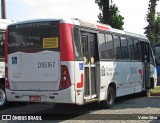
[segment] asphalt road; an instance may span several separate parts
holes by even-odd
[[[137,121],[141,123],[146,122],[160,122],[160,97],[156,96],[152,97],[142,97],[135,95],[130,95],[128,96],[122,97],[117,99],[114,107],[110,109],[106,109],[103,107],[101,107],[99,103],[95,103],[89,104],[82,106],[73,105],[65,104],[60,104],[56,105],[50,104],[40,104],[36,103],[28,104],[23,104],[19,103],[10,105],[7,109],[3,110],[0,111],[1,116],[2,115],[10,115],[20,116],[24,118],[23,121],[27,117],[28,119],[28,115],[31,116],[40,116],[42,120],[46,120],[49,122],[79,122],[107,122],[113,122],[111,123],[118,122],[129,122],[133,123],[137,122]],[[9,123],[12,121],[0,121],[0,122],[4,122]]]

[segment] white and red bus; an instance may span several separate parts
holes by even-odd
[[[5,107],[6,103],[5,87],[5,62],[4,58],[5,42],[5,36],[6,28],[8,24],[12,23],[12,21],[10,20],[4,19],[0,19],[0,109],[3,109]]]
[[[151,88],[155,88],[157,81],[156,70],[154,57],[148,39],[144,36],[131,33],[111,28],[109,25],[105,25],[98,23],[93,23],[87,22],[77,19],[44,19],[40,20],[34,20],[15,23],[8,26],[6,37],[6,44],[5,46],[6,50],[5,55],[6,71],[6,92],[8,101],[29,102],[41,102],[62,103],[66,103],[82,105],[89,102],[99,101],[108,108],[113,106],[115,98],[118,97],[134,93],[145,92]]]

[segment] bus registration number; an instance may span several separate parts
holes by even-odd
[[[39,102],[41,101],[41,97],[39,96],[31,96],[29,97],[30,101]]]
[[[38,62],[38,68],[54,68],[55,64],[55,62]]]

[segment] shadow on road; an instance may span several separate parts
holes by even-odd
[[[110,109],[106,109],[99,104],[98,102],[96,103],[92,103],[81,106],[74,105],[68,104],[58,104],[54,105],[52,110],[45,110],[42,112],[35,112],[39,114],[39,113],[47,119],[53,119],[57,120],[61,119],[62,120],[77,119],[81,119],[92,116],[91,120],[92,118],[93,120],[95,116],[95,120],[97,115],[93,115],[94,112],[95,111],[102,111],[102,119],[103,117],[103,111],[104,109],[106,113],[106,110],[111,111],[117,110],[134,109],[143,109],[148,107],[159,108],[160,106],[160,98],[158,97],[143,97],[136,94],[133,95],[132,95],[121,97],[116,99],[115,106]],[[136,116],[137,118],[137,115],[130,115],[130,118],[135,119]],[[112,116],[114,120],[115,115],[112,115],[108,114],[109,118]],[[123,116],[126,120],[126,117],[127,116],[118,114],[122,118]],[[106,116],[105,114],[104,118]],[[91,113],[92,115],[90,115]]]
[[[106,109],[99,104],[98,102],[96,103],[92,103],[81,106],[68,104],[41,104],[35,103],[27,105],[21,104],[22,105],[15,104],[4,111],[1,111],[1,113],[3,113],[7,114],[7,113],[11,114],[28,115],[32,115],[36,116],[38,115],[42,116],[42,119],[45,120],[58,120],[60,121],[69,120],[85,119],[89,117],[93,117],[91,119],[97,118],[97,116],[99,117],[103,119],[106,115],[107,116],[105,113],[108,112],[108,116],[112,116],[114,120],[115,115],[110,115],[110,112],[119,110],[134,109],[142,109],[150,107],[155,108],[160,108],[160,97],[143,97],[136,94],[137,95],[132,95],[121,97],[116,99],[115,106],[110,109]],[[95,111],[96,112],[100,112],[103,114],[101,115],[96,115]],[[122,116],[124,116],[125,119],[127,117],[124,115],[119,114],[122,119],[121,115]],[[135,118],[135,116],[130,115],[130,118]],[[105,114],[105,116],[102,115]],[[104,116],[102,117],[99,116]]]

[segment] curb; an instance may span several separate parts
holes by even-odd
[[[160,96],[160,92],[158,93],[150,93],[150,96]]]

